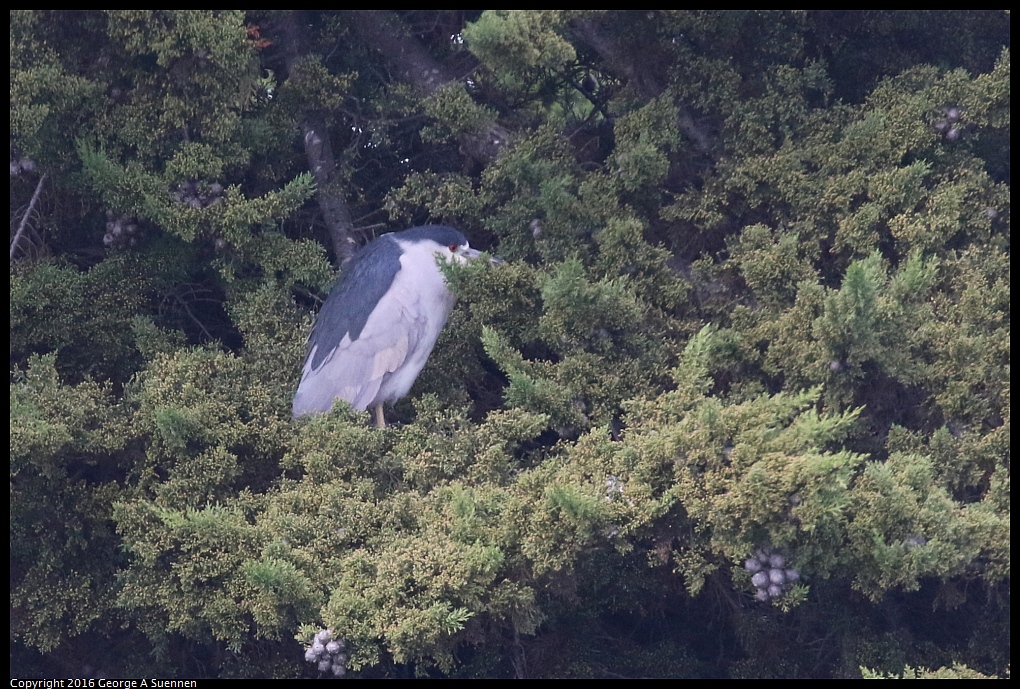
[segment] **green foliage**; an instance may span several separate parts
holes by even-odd
[[[464,27],[463,36],[473,53],[490,69],[502,71],[508,76],[537,69],[558,69],[576,58],[575,48],[554,31],[564,22],[560,12],[553,11],[531,12],[507,10],[488,10],[477,21]]]
[[[129,420],[122,407],[111,399],[110,392],[89,379],[73,387],[61,384],[53,356],[31,358],[24,371],[14,371],[10,394],[10,488],[11,634],[44,651],[58,648],[64,635],[75,635],[110,622],[116,590],[113,579],[124,562],[113,530],[111,503],[124,493],[115,476],[129,462],[124,453]]]
[[[870,563],[860,569],[854,585],[866,592],[898,586],[908,590],[915,589],[922,576],[938,576],[945,579],[964,574],[964,569],[979,561],[988,571],[985,578],[994,579],[996,571],[1008,560],[1008,526],[984,504],[961,505],[953,501],[947,490],[936,487],[930,457],[893,454],[885,462],[870,464],[860,478],[855,520],[849,534],[858,563]]]
[[[135,261],[113,259],[83,272],[67,266],[44,264],[31,271],[12,271],[10,279],[11,360],[23,365],[32,353],[57,352],[57,365],[72,381],[90,375],[126,379],[140,363],[130,330],[132,318],[146,301],[146,293],[154,287],[144,272],[145,266]]]
[[[496,114],[492,109],[477,104],[463,88],[450,84],[439,89],[430,97],[423,102],[422,106],[427,115],[435,119],[436,123],[423,129],[422,136],[425,141],[441,141],[459,133],[481,132],[488,126],[494,123]],[[442,217],[443,213],[430,209],[433,215]]]
[[[913,668],[908,666],[903,669],[902,676],[883,675],[863,667],[861,669],[863,679],[998,679],[998,677],[986,675],[962,665],[955,664],[951,667],[943,667],[936,670],[931,670],[924,668]]]
[[[679,146],[680,137],[676,122],[675,112],[669,96],[663,96],[650,102],[642,107],[619,118],[615,125],[616,144],[614,156],[609,162],[609,167],[627,192],[633,192],[640,189],[653,188],[662,183],[668,174],[670,165],[669,154]]]
[[[301,654],[323,628],[343,640],[349,672],[364,677],[989,677],[1009,672],[1010,496],[1010,65],[1008,15],[994,12],[559,11],[405,12],[384,15],[404,28],[400,55],[364,27],[382,14],[136,10],[63,12],[11,11],[11,672],[82,677],[87,664],[108,676],[314,676]],[[335,277],[301,132],[312,118],[326,127],[335,167],[331,191],[350,208],[356,240],[411,224],[447,222],[505,261],[444,268],[459,303],[411,394],[394,406],[382,431],[344,404],[316,418],[292,420],[289,413],[313,310]],[[745,561],[767,550],[800,578],[760,602]],[[434,62],[460,77],[422,93],[401,75]]]

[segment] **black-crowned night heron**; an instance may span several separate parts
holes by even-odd
[[[293,402],[293,417],[328,412],[337,398],[347,401],[356,411],[373,407],[377,426],[384,427],[383,405],[405,396],[423,368],[457,299],[449,289],[437,262],[441,260],[465,262],[480,255],[470,247],[464,235],[450,226],[430,225],[382,235],[362,248],[343,270],[343,275],[321,308],[309,338],[308,353],[300,383]]]

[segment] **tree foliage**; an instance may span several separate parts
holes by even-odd
[[[47,676],[316,676],[321,671],[301,658],[320,630],[331,630],[344,671],[357,676],[975,677],[1008,674],[1010,553],[1009,366],[1009,14],[1000,12],[546,11],[16,11],[11,11],[11,673]],[[382,431],[342,404],[327,415],[294,422],[289,411],[312,315],[352,247],[382,232],[428,222],[451,223],[505,264],[477,263],[446,272],[460,300],[423,374]],[[771,552],[794,577],[766,595],[751,571]]]

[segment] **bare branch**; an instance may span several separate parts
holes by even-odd
[[[34,209],[40,194],[42,187],[47,175],[45,173],[41,175],[28,207],[22,217],[15,235],[10,244],[10,260],[13,262],[18,245],[24,235],[28,220]]]

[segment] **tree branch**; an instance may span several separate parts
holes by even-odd
[[[380,51],[385,59],[397,73],[402,80],[409,84],[424,97],[430,96],[447,84],[457,83],[459,88],[463,88],[462,77],[453,73],[444,65],[433,58],[421,43],[407,28],[400,19],[388,11],[372,10],[360,10],[347,13],[364,42]],[[510,139],[510,132],[494,121],[477,131],[462,133],[459,138],[462,153],[476,163],[484,165],[491,161]]]
[[[13,262],[16,250],[21,239],[24,235],[28,219],[32,213],[39,197],[42,187],[47,175],[44,172],[39,179],[29,205],[22,217],[15,235],[10,244],[10,260]]]
[[[300,122],[306,158],[316,184],[316,198],[333,245],[334,252],[342,264],[352,258],[357,248],[352,235],[353,225],[349,208],[344,198],[342,184],[337,175],[336,164],[324,116],[304,110]],[[282,20],[283,32],[286,42],[285,57],[290,79],[300,71],[300,62],[306,58],[303,51],[308,41],[303,29],[303,24],[298,16],[299,10],[284,14]]]
[[[433,58],[413,35],[409,32],[401,21],[390,12],[377,10],[358,10],[347,13],[349,17],[366,44],[377,48],[397,72],[402,80],[410,84],[420,93],[426,96],[431,95],[442,86],[456,79],[454,75],[448,73],[444,66]]]
[[[647,54],[647,51],[632,45],[622,46],[617,43],[610,30],[603,29],[597,19],[582,19],[571,25],[579,36],[596,51],[605,63],[609,71],[614,72],[648,99],[659,97],[667,89],[663,82],[666,77],[657,73],[658,65],[669,62]],[[678,103],[678,127],[692,141],[701,154],[708,154],[712,148],[711,137],[700,127],[696,124],[689,110]]]

